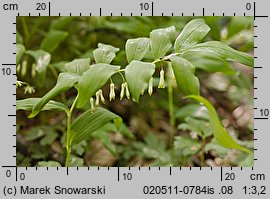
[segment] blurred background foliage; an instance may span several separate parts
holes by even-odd
[[[124,47],[127,39],[141,37],[149,37],[149,33],[154,29],[174,25],[179,34],[186,23],[196,17],[17,17],[17,44],[23,44],[27,50],[37,52],[41,49],[51,54],[51,61],[46,70],[44,82],[41,81],[35,69],[36,61],[29,55],[24,55],[21,62],[17,67],[17,79],[28,83],[17,89],[17,99],[23,99],[31,97],[40,97],[47,93],[55,84],[58,74],[64,70],[64,64],[78,58],[90,57],[93,63],[93,50],[97,48],[98,43],[110,44],[120,49],[112,64],[119,65],[124,68],[127,64]],[[71,166],[172,166],[169,153],[169,121],[167,93],[166,89],[155,89],[153,96],[143,95],[138,105],[130,100],[121,100],[117,99],[111,102],[108,99],[109,88],[107,84],[103,89],[106,99],[106,107],[123,118],[125,125],[118,131],[110,123],[97,131],[87,140],[74,147]],[[234,138],[240,143],[252,149],[253,145],[253,69],[234,63],[228,64],[219,60],[212,59],[204,53],[192,58],[197,69],[196,74],[200,79],[202,95],[207,97],[215,107],[223,124]],[[175,154],[178,166],[253,166],[253,157],[238,151],[226,149],[216,143],[213,138],[209,123],[207,110],[202,106],[182,100],[183,94],[176,88],[174,99],[175,105],[175,116],[177,120],[175,143]],[[43,166],[56,161],[63,165],[65,153],[63,138],[66,120],[64,112],[43,112],[34,119],[28,119],[29,111],[17,111],[17,166]],[[253,17],[203,17],[211,29],[204,40],[219,40],[226,43],[236,49],[253,54]],[[70,105],[74,99],[76,91],[71,90],[61,95],[58,100]],[[118,85],[117,90],[118,96],[121,79],[116,75],[113,80]],[[81,111],[77,110],[74,115],[79,115]],[[158,78],[154,82],[158,83]]]

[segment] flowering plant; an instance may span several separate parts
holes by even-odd
[[[210,125],[214,136],[219,144],[228,148],[234,148],[248,153],[252,153],[248,149],[240,145],[235,141],[231,137],[222,125],[214,108],[208,100],[200,96],[200,83],[198,78],[195,74],[194,58],[200,57],[202,60],[205,55],[221,62],[228,61],[234,61],[252,67],[254,63],[253,57],[251,55],[238,51],[219,41],[208,41],[203,43],[199,43],[206,36],[210,29],[203,19],[197,19],[190,21],[178,36],[174,26],[153,30],[150,34],[149,38],[144,37],[142,38],[128,39],[126,43],[125,49],[128,65],[124,67],[113,65],[111,63],[119,49],[107,44],[99,44],[97,49],[93,51],[95,62],[92,64],[89,58],[76,59],[71,62],[65,64],[65,72],[60,73],[56,84],[48,93],[41,98],[30,98],[22,100],[17,100],[17,110],[22,109],[32,111],[28,118],[34,118],[39,112],[44,110],[59,111],[65,111],[67,117],[65,141],[66,152],[66,166],[68,167],[70,163],[70,156],[72,152],[71,148],[86,139],[92,133],[103,126],[107,123],[113,121],[118,129],[121,125],[122,121],[121,117],[100,106],[100,102],[105,103],[106,99],[115,100],[116,96],[115,88],[118,87],[113,81],[111,77],[114,75],[121,75],[122,81],[120,95],[120,101],[125,97],[139,103],[141,95],[147,90],[149,95],[153,93],[156,85],[154,81],[155,73],[159,74],[159,80],[156,88],[163,89],[167,87],[168,91],[171,132],[170,136],[171,158],[174,162],[174,130],[175,122],[173,104],[173,88],[176,84],[188,100],[192,99],[202,104],[208,109]],[[77,90],[77,94],[70,108],[63,103],[51,100],[56,96],[67,91],[73,87]],[[17,44],[17,65],[24,52],[37,58],[37,55],[30,51],[26,51],[22,45]],[[72,115],[75,108],[80,109],[84,108],[90,102],[90,110],[86,111],[72,121]],[[108,97],[103,95],[102,87],[110,80],[110,91]],[[42,56],[43,63],[51,58],[44,52],[39,52]],[[18,86],[22,85],[22,82],[17,81]]]

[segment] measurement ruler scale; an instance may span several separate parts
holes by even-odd
[[[0,5],[1,13],[1,70],[0,87],[3,94],[1,100],[1,137],[0,143],[1,165],[1,198],[133,198],[218,198],[269,198],[269,177],[270,173],[268,152],[270,148],[268,141],[270,137],[268,132],[269,116],[269,101],[270,97],[267,90],[268,80],[266,75],[270,70],[267,63],[270,30],[267,6],[267,1],[256,2],[250,1],[233,1],[229,0],[222,2],[211,0],[197,2],[193,0],[180,2],[172,0],[162,1],[127,1],[121,0],[92,2],[80,0],[75,2],[55,1],[35,1],[31,0],[26,2],[16,1],[2,1]],[[68,168],[62,167],[16,167],[16,90],[15,86],[16,76],[16,16],[254,16],[254,57],[255,61],[254,74],[254,167],[118,167],[72,167]]]

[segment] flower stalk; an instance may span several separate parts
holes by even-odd
[[[77,102],[78,98],[79,95],[77,95],[69,111],[67,111],[67,124],[66,141],[65,145],[66,147],[66,153],[67,151],[65,166],[68,167],[69,167],[71,152],[71,120],[72,114]]]
[[[174,150],[174,145],[175,127],[175,117],[174,110],[173,93],[173,81],[174,81],[172,76],[170,75],[169,74],[168,83],[168,99],[169,107],[170,125],[170,154],[172,163],[174,164],[175,157]],[[172,71],[171,64],[169,64],[168,71],[170,72]]]

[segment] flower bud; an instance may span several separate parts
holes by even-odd
[[[151,96],[153,92],[153,77],[151,77],[149,81],[148,94]]]
[[[16,68],[16,73],[20,73],[21,69],[21,64],[18,64]]]
[[[130,99],[130,92],[129,91],[127,82],[125,82],[125,87],[126,95],[127,99]]]
[[[158,88],[165,88],[165,83],[164,76],[164,72],[163,68],[160,72],[160,78]]]
[[[36,76],[37,70],[36,72],[36,67],[32,66],[31,71],[31,77],[35,78]]]
[[[104,98],[102,90],[101,89],[97,92],[99,92],[99,95],[101,100],[104,105],[105,103],[105,98]]]
[[[115,89],[114,83],[111,83],[110,86],[110,90],[109,97],[110,101],[115,99],[115,92],[114,87]]]
[[[24,89],[24,94],[28,93],[29,94],[33,94],[35,91],[34,87],[33,87],[29,85],[27,85]]]
[[[122,100],[124,96],[125,92],[125,87],[126,87],[125,83],[122,83],[121,88],[120,96],[120,100]]]
[[[21,81],[16,81],[16,88],[18,88],[22,86],[23,82]]]
[[[95,102],[96,106],[99,106],[99,102],[100,94],[98,90],[96,93],[96,104]]]
[[[27,73],[28,66],[27,65],[27,61],[24,60],[22,63],[21,70],[21,76],[24,77]]]
[[[94,100],[91,96],[90,101],[90,105],[92,114],[95,110],[94,101]]]

